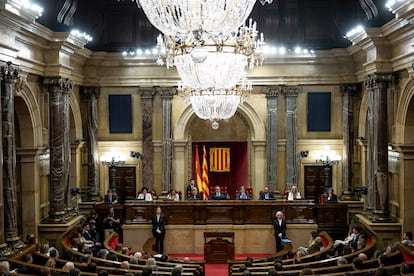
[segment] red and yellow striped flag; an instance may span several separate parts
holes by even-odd
[[[196,178],[196,182],[198,190],[199,194],[200,193],[203,191],[202,180],[202,176],[200,162],[199,154],[198,150],[198,146],[196,146],[195,151],[196,149],[195,156],[195,162]]]
[[[213,172],[230,172],[230,148],[210,148],[210,171]]]
[[[206,200],[208,199],[210,194],[209,189],[208,169],[207,161],[207,158],[206,149],[204,145],[203,148],[203,155],[202,174],[202,187],[204,196],[204,200]]]

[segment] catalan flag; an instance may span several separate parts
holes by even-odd
[[[203,191],[202,180],[202,176],[200,162],[198,147],[197,145],[196,147],[195,158],[195,162],[196,178],[196,182],[199,193],[200,193]]]
[[[213,172],[230,172],[230,148],[210,148],[210,171]]]
[[[202,186],[204,198],[204,200],[207,200],[209,197],[209,186],[208,171],[207,158],[206,149],[204,145],[203,148],[203,155],[202,174]]]

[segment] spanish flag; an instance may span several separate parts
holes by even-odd
[[[204,198],[204,200],[207,200],[209,197],[209,186],[208,171],[207,158],[206,149],[204,145],[203,148],[203,155],[202,174],[202,187]]]
[[[198,148],[198,146],[196,146],[195,151],[196,149],[195,158],[196,159],[195,161],[196,179],[197,189],[198,187],[198,191],[200,194],[203,190],[202,182],[202,178],[200,162]]]

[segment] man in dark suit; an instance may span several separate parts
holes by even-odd
[[[152,230],[153,236],[155,239],[155,246],[154,244],[155,249],[158,253],[163,254],[164,247],[164,243],[165,231],[166,220],[164,216],[161,211],[161,207],[159,206],[158,206],[155,213],[152,218]]]
[[[259,195],[259,200],[270,200],[275,199],[274,195],[270,191],[268,187],[267,186],[263,189],[265,190]]]
[[[227,199],[227,194],[225,192],[221,191],[221,190],[220,186],[216,185],[215,187],[215,191],[211,194],[209,199],[212,200],[223,200]]]
[[[327,192],[327,195],[325,197],[325,202],[328,203],[337,203],[338,201],[337,195],[333,193],[333,189],[331,188],[329,188]]]
[[[276,218],[273,223],[274,227],[274,232],[276,243],[276,248],[277,252],[281,251],[283,248],[283,247],[281,239],[286,237],[286,222],[284,219],[283,213],[280,211],[279,210],[276,214]]]
[[[192,190],[192,191],[191,195],[186,199],[190,200],[201,200],[201,196],[198,193],[198,191],[196,187],[195,186]]]
[[[110,188],[107,192],[107,193],[104,197],[104,202],[106,203],[113,204],[118,203],[117,197],[116,193],[115,195],[111,189]]]
[[[189,182],[189,183],[186,188],[186,195],[185,195],[188,200],[188,197],[192,194],[192,190],[195,188],[197,188],[195,182],[195,180],[194,179],[190,179]]]

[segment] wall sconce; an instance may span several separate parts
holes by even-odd
[[[141,159],[142,155],[140,152],[130,151],[130,157],[138,159],[138,160]]]
[[[309,153],[309,150],[304,150],[306,151],[300,151],[299,156],[300,156],[300,160],[301,159],[308,157]]]

